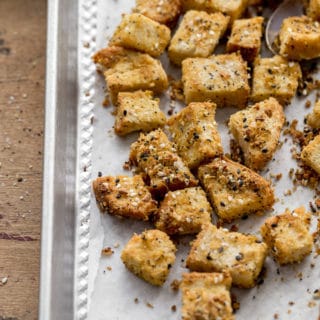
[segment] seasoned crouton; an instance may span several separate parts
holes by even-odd
[[[255,235],[247,235],[236,232],[230,232],[226,229],[218,228],[213,225],[206,225],[198,235],[192,246],[186,262],[188,268],[193,271],[206,272],[220,272],[224,270],[229,271],[231,275],[233,284],[240,287],[247,288],[253,287],[262,269],[267,253],[267,245],[259,240]]]
[[[182,79],[186,103],[207,101],[210,100],[215,103],[220,107],[229,106],[243,108],[246,104],[249,94],[250,89],[248,83],[247,65],[240,55],[235,53],[229,54],[212,56],[209,58],[187,58],[182,63]]]
[[[170,42],[170,29],[163,25],[141,14],[134,13],[132,14],[127,14],[123,15],[122,21],[115,31],[114,35],[110,41],[110,46],[120,46],[145,52],[155,57],[160,56]]]
[[[301,155],[302,160],[320,175],[320,135],[317,135],[308,145],[303,148]]]
[[[220,39],[226,31],[229,21],[229,17],[224,16],[222,13],[217,13],[209,14],[203,11],[197,11],[191,10],[186,13],[170,43],[168,54],[171,61],[179,66],[184,58],[193,57],[207,57],[212,54]]]
[[[166,121],[166,117],[159,107],[159,98],[153,98],[153,95],[151,91],[136,91],[134,92],[120,92],[118,96],[118,102],[116,114],[115,127],[114,125],[115,131],[118,135],[125,135],[134,131],[150,131],[164,125]]]
[[[209,196],[209,199],[212,205],[216,210],[217,215],[223,220],[228,221],[241,217],[254,212],[270,209],[274,202],[274,194],[269,182],[255,172],[246,167],[241,165],[226,158],[216,158],[211,163],[199,167],[198,172],[198,176],[201,182]]]
[[[175,261],[175,256],[176,248],[175,246],[167,234],[159,230],[148,230],[139,235],[135,234],[133,236],[126,245],[121,254],[121,258],[126,267],[137,276],[156,286],[161,286],[166,280],[171,268]]]
[[[310,0],[309,3],[307,10],[307,14],[311,19],[320,21],[320,0]]]
[[[243,19],[235,20],[233,23],[231,35],[227,43],[227,52],[235,52],[240,51],[243,59],[251,63],[256,58],[260,51],[261,45],[262,30],[262,26],[264,18],[262,17],[255,17],[248,19]]]
[[[313,244],[313,238],[309,231],[311,218],[311,214],[305,211],[305,207],[301,207],[292,212],[288,211],[282,214],[268,218],[262,226],[260,230],[264,240],[267,244],[274,258],[281,264],[286,264],[300,262],[308,255],[311,253]]]
[[[269,98],[269,99],[256,104],[249,108],[240,111],[230,116],[229,125],[230,130],[243,152],[246,166],[254,170],[261,170],[272,157],[277,147],[280,135],[280,133],[285,121],[285,117],[282,106],[273,98]]]
[[[251,97],[254,102],[265,100],[270,97],[274,97],[283,105],[290,103],[290,101],[295,94],[298,86],[298,81],[301,77],[301,70],[298,63],[288,61],[284,58],[280,56],[275,56],[271,58],[256,58],[254,65],[252,91]]]
[[[200,186],[166,193],[164,200],[161,203],[157,216],[157,220],[155,224],[157,228],[169,234],[189,234],[198,233],[201,229],[202,226],[211,222],[212,209],[208,201],[204,192]]]
[[[318,100],[315,104],[313,109],[311,113],[307,116],[307,124],[312,127],[315,128],[320,128],[320,100]]]
[[[187,187],[192,187],[197,185],[198,183],[188,168],[177,154],[175,149],[162,130],[159,129],[146,134],[141,133],[139,139],[131,145],[130,154],[130,161],[136,165],[146,176],[149,182],[151,192],[157,196],[161,196],[169,190],[173,191]]]
[[[149,18],[162,24],[164,24],[170,27],[175,24],[175,23],[178,18],[181,11],[181,0],[136,0],[136,6],[133,8],[133,12],[142,14]]]
[[[94,62],[98,64],[105,70],[104,74],[108,89],[110,93],[113,104],[116,104],[118,93],[121,92],[141,90],[152,90],[155,94],[163,92],[168,86],[168,81],[167,76],[159,60],[153,58],[147,54],[125,49],[121,47],[108,47],[97,52],[93,57]]]
[[[109,176],[99,177],[93,181],[93,188],[97,202],[102,212],[107,211],[109,214],[138,219],[148,220],[149,215],[155,213],[157,210],[157,203],[152,198],[150,193],[141,176],[137,175],[132,177],[126,176],[119,176],[113,177]]]
[[[314,22],[311,18],[304,16],[299,17],[290,17],[283,20],[281,28],[279,34],[280,45],[280,49],[279,53],[288,59],[297,60],[308,59],[312,59],[320,57],[320,26],[318,21]]]
[[[176,144],[178,153],[190,169],[194,169],[204,162],[208,162],[213,158],[217,156],[222,155],[223,151],[220,136],[217,130],[217,125],[215,121],[216,104],[208,102],[204,102],[202,103],[191,103],[176,115],[172,116],[167,122],[173,139]]]
[[[240,18],[247,7],[248,0],[227,0],[229,1],[223,0],[182,0],[183,7],[185,11],[193,9],[196,10],[201,10],[209,12],[221,12],[231,17],[231,23],[236,19]]]
[[[184,273],[182,276],[182,281],[180,285],[182,293],[182,320],[189,320],[202,319],[209,320],[234,320],[231,303],[230,290],[232,280],[230,275],[228,272],[216,273],[201,273],[193,272],[191,273]]]

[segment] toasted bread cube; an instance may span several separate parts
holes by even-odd
[[[307,124],[313,128],[320,128],[320,100],[318,100],[315,104],[313,109],[311,113],[307,116]]]
[[[207,101],[210,100],[215,103],[220,107],[229,106],[243,108],[246,104],[249,94],[250,89],[248,83],[247,65],[240,55],[235,53],[229,54],[212,56],[209,58],[187,58],[182,63],[182,79],[184,90],[185,99],[186,103]]]
[[[282,106],[273,97],[258,103],[244,110],[239,111],[231,116],[229,122],[229,126],[230,130],[243,152],[244,156],[245,165],[254,170],[261,170],[271,159],[277,148],[281,130],[285,121],[285,117]]]
[[[320,175],[320,135],[317,135],[308,145],[303,148],[301,155],[302,160]]]
[[[217,215],[224,221],[230,221],[254,212],[266,210],[271,208],[274,202],[274,194],[269,182],[255,172],[248,168],[226,158],[216,158],[211,163],[199,167],[198,172],[198,176],[205,190],[209,194],[209,199],[212,205],[216,210]]]
[[[309,3],[307,10],[307,14],[311,19],[320,21],[320,0],[310,0]]]
[[[166,280],[171,268],[175,261],[175,256],[176,248],[175,246],[167,234],[159,230],[145,230],[141,235],[134,234],[133,236],[126,245],[121,254],[121,258],[126,267],[137,276],[156,286],[161,286]]]
[[[223,154],[223,151],[220,137],[215,119],[216,104],[208,102],[201,103],[191,103],[177,114],[168,119],[169,130],[177,147],[178,153],[190,169],[198,167],[201,163],[208,162],[215,157]]]
[[[288,61],[284,58],[280,56],[275,56],[271,58],[256,58],[254,65],[253,79],[251,99],[256,102],[264,100],[270,97],[274,97],[283,105],[290,103],[296,92],[298,85],[298,80],[302,77],[300,66],[298,63]]]
[[[153,93],[150,91],[136,91],[134,92],[121,92],[118,96],[118,103],[115,124],[115,131],[117,134],[122,136],[135,131],[149,131],[165,125],[166,117],[159,107],[159,98],[153,98]]]
[[[311,18],[304,16],[299,17],[291,17],[284,19],[279,33],[280,45],[280,49],[279,54],[289,59],[295,60],[312,59],[320,57],[320,26],[318,21],[314,22]]]
[[[247,235],[236,232],[230,232],[226,229],[218,228],[213,225],[206,225],[197,236],[196,240],[194,241],[186,262],[188,268],[193,271],[206,272],[220,272],[224,270],[229,271],[231,275],[233,284],[240,287],[247,288],[253,287],[262,269],[267,253],[267,245],[259,240],[255,235]]]
[[[164,200],[161,203],[157,215],[156,228],[161,230],[169,234],[192,234],[200,232],[202,226],[211,222],[212,209],[208,201],[204,192],[200,186],[166,193]]]
[[[186,13],[181,22],[177,31],[171,40],[168,50],[168,54],[171,61],[179,66],[183,60],[189,57],[207,57],[212,54],[220,39],[226,31],[229,21],[229,17],[224,16],[222,13],[217,13],[209,14],[203,11],[197,11],[191,10]]]
[[[308,255],[311,253],[313,245],[313,238],[309,231],[311,218],[311,214],[305,211],[305,207],[301,207],[292,212],[288,211],[282,214],[268,218],[262,226],[260,230],[264,240],[267,244],[272,254],[279,264],[286,264],[300,262]]]
[[[162,130],[159,129],[146,134],[141,133],[139,139],[131,145],[130,154],[130,161],[136,165],[146,175],[149,182],[151,192],[157,196],[161,196],[169,190],[173,191],[176,190],[196,186],[198,183],[188,168],[177,154],[175,149]]]
[[[147,54],[125,49],[121,47],[108,47],[97,52],[93,58],[94,62],[98,64],[105,70],[104,75],[113,104],[116,104],[117,98],[119,92],[124,92],[140,90],[152,90],[155,94],[163,92],[168,86],[168,81],[167,76],[159,60],[153,58]]]
[[[182,293],[182,320],[189,320],[204,319],[209,320],[234,320],[230,294],[230,289],[232,280],[230,275],[228,272],[216,273],[201,273],[194,272],[190,273],[184,273],[182,276],[182,280],[180,286]]]
[[[227,52],[235,52],[240,51],[243,59],[251,63],[258,55],[260,51],[261,45],[262,30],[262,26],[264,18],[262,17],[255,17],[248,19],[243,19],[235,20],[233,23],[231,35],[227,43]]]
[[[141,14],[134,13],[132,14],[127,14],[123,15],[122,21],[115,31],[114,35],[110,41],[110,46],[120,46],[148,53],[152,56],[156,57],[160,56],[167,46],[170,40],[171,32],[169,28]]]
[[[132,177],[126,176],[119,176],[113,177],[109,176],[99,177],[93,181],[93,188],[97,202],[101,211],[114,215],[144,220],[148,220],[149,215],[155,213],[157,210],[157,205],[156,201],[152,199],[151,195],[140,174]]]
[[[193,10],[201,10],[209,12],[221,12],[231,17],[231,23],[236,19],[240,18],[247,7],[248,3],[248,0],[228,0],[230,1],[222,0],[182,0],[184,11],[195,9]]]
[[[181,0],[136,0],[136,6],[131,10],[135,13],[143,14],[145,16],[153,20],[165,25],[170,26],[174,25],[178,18],[181,11]]]

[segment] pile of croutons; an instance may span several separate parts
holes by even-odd
[[[131,14],[124,14],[107,47],[97,52],[92,59],[103,73],[112,102],[116,106],[114,130],[121,137],[135,131],[142,131],[138,139],[131,145],[129,159],[136,168],[134,176],[102,176],[93,181],[93,188],[100,211],[123,217],[153,221],[155,228],[133,236],[122,251],[121,258],[128,269],[138,276],[154,285],[161,286],[165,281],[175,260],[176,247],[170,237],[174,235],[196,235],[185,263],[191,272],[183,274],[180,287],[182,292],[182,319],[234,319],[230,295],[231,285],[249,289],[255,285],[267,255],[271,254],[279,265],[300,262],[312,251],[313,239],[309,229],[312,216],[303,207],[268,218],[260,228],[262,239],[253,235],[236,232],[221,227],[221,223],[272,209],[275,199],[271,183],[258,174],[272,158],[277,148],[285,119],[284,107],[295,96],[301,76],[300,60],[320,57],[320,0],[311,0],[305,16],[285,18],[279,33],[279,54],[269,58],[260,57],[264,18],[260,16],[244,18],[248,7],[261,1],[235,0],[231,1],[209,0],[137,0]],[[159,95],[168,89],[169,83],[167,75],[158,57],[166,51],[172,64],[180,67],[185,106],[181,111],[167,119],[160,107]],[[239,111],[231,115],[228,124],[230,131],[243,153],[243,164],[231,160],[224,153],[215,117],[216,108],[237,107]],[[302,150],[301,159],[320,175],[320,134]],[[314,128],[320,128],[320,104],[316,103],[313,112],[307,117],[307,123]],[[213,54],[222,37],[226,39],[225,54]],[[217,215],[220,222],[218,227],[213,222],[213,214]]]

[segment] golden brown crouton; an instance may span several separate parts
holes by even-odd
[[[254,17],[249,19],[243,19],[235,20],[233,23],[231,35],[228,41],[227,46],[227,52],[235,52],[240,51],[243,59],[251,63],[258,55],[260,51],[261,45],[262,30],[262,26],[264,18],[262,17]]]
[[[176,247],[175,246],[167,234],[159,230],[148,230],[139,235],[135,234],[133,236],[126,245],[121,254],[121,258],[126,267],[137,276],[154,285],[161,286],[165,281],[175,260]]]
[[[247,7],[248,0],[227,0],[229,1],[223,0],[182,0],[183,7],[185,11],[193,9],[196,10],[201,10],[209,12],[221,12],[231,17],[231,23],[236,19],[240,18]]]
[[[141,90],[152,90],[155,94],[163,92],[168,86],[168,81],[167,76],[159,60],[153,58],[147,54],[137,52],[132,50],[128,50],[121,47],[108,47],[97,52],[93,57],[94,62],[98,64],[105,70],[104,75],[113,104],[116,104],[118,93],[123,92]]]
[[[318,100],[315,104],[313,109],[311,113],[307,116],[307,124],[313,128],[320,128],[320,100]]]
[[[278,143],[282,127],[284,126],[285,117],[282,106],[273,98],[269,98],[269,99],[256,104],[249,108],[240,111],[230,116],[229,125],[230,130],[243,152],[246,166],[254,170],[261,170],[272,157],[277,148]]]
[[[303,149],[301,155],[302,160],[320,175],[320,135],[318,135],[306,146]]]
[[[216,158],[211,163],[199,167],[198,176],[201,182],[209,196],[209,199],[212,205],[216,210],[217,215],[222,219],[226,221],[231,221],[235,219],[254,212],[270,209],[274,202],[274,194],[269,182],[255,172],[246,167],[241,165],[226,158]]]
[[[93,181],[93,188],[99,208],[103,212],[108,212],[109,214],[132,218],[146,220],[148,220],[149,215],[157,211],[157,203],[152,198],[150,193],[141,176],[137,175],[132,177],[122,176],[110,177],[112,176],[99,177]]]
[[[193,271],[206,272],[220,272],[224,270],[229,271],[231,275],[233,284],[240,287],[247,288],[253,287],[262,269],[267,253],[267,245],[259,240],[255,235],[247,235],[236,232],[230,232],[226,229],[218,228],[213,225],[206,225],[198,235],[192,246],[186,262],[189,269]]]
[[[310,0],[309,3],[307,10],[307,14],[311,19],[320,21],[320,0]]]
[[[189,320],[203,319],[207,320],[234,320],[231,303],[230,290],[232,280],[230,275],[228,272],[216,273],[201,273],[193,272],[191,273],[184,273],[182,276],[182,281],[180,285],[182,293],[182,320]]]
[[[132,14],[127,14],[123,15],[121,23],[117,28],[110,42],[110,46],[121,46],[127,48],[145,52],[155,57],[160,56],[169,43],[171,33],[169,28],[141,14],[134,13]]]
[[[190,169],[194,169],[204,162],[208,162],[213,158],[217,156],[222,155],[223,151],[220,137],[215,120],[216,105],[213,103],[206,102],[202,103],[191,103],[176,115],[172,116],[167,122],[173,139],[176,144],[178,153]]]
[[[164,24],[170,27],[173,26],[178,18],[181,11],[181,0],[136,0],[136,5],[133,9],[133,12],[142,14],[149,18],[162,24]]]
[[[243,108],[246,104],[249,94],[250,89],[248,83],[247,64],[242,58],[240,54],[233,53],[229,54],[212,56],[209,58],[187,58],[182,63],[182,79],[186,103],[207,101],[210,100],[215,103],[220,107],[229,106]]]
[[[130,156],[130,161],[136,165],[146,176],[149,182],[151,192],[156,195],[161,196],[169,190],[173,191],[176,190],[196,186],[198,183],[188,168],[177,154],[175,149],[162,130],[159,129],[146,134],[141,133],[139,139],[131,145]]]
[[[288,61],[284,58],[280,56],[275,56],[271,58],[257,58],[254,63],[253,80],[251,97],[254,102],[261,101],[273,97],[277,99],[281,105],[289,104],[296,92],[298,85],[298,81],[301,77],[301,70],[298,63]]]
[[[161,203],[158,211],[156,225],[157,228],[169,234],[189,234],[198,233],[201,229],[202,226],[211,222],[212,209],[208,201],[204,192],[201,187],[193,187],[166,193],[164,200]]]
[[[280,47],[280,54],[288,59],[297,60],[308,59],[312,59],[316,58],[320,56],[320,26],[318,21],[314,22],[311,18],[304,16],[299,17],[291,17],[284,19],[279,33]]]
[[[153,98],[153,93],[150,91],[136,91],[134,92],[120,92],[118,96],[118,102],[116,114],[115,127],[114,125],[115,131],[118,135],[125,135],[134,131],[149,131],[164,126],[166,119],[164,114],[159,107],[159,98]]]
[[[203,11],[197,11],[191,10],[186,13],[181,22],[178,29],[172,39],[168,51],[169,58],[172,62],[178,65],[186,58],[191,57],[207,57],[212,54],[220,39],[226,31],[229,21],[229,17],[224,16],[222,13],[217,13],[209,14]]]
[[[300,262],[308,255],[311,253],[313,244],[313,238],[309,231],[311,218],[311,214],[305,211],[305,207],[301,207],[292,212],[288,211],[282,214],[268,218],[261,227],[261,233],[271,252],[275,259],[281,264],[286,264]]]

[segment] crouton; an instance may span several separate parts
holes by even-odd
[[[222,155],[223,151],[220,136],[217,130],[217,125],[215,121],[216,104],[208,102],[204,102],[202,103],[191,103],[177,114],[168,119],[167,123],[173,139],[176,144],[178,153],[190,169],[198,167],[201,163],[208,162],[216,156]]]
[[[303,206],[291,212],[287,211],[282,214],[268,218],[262,226],[260,230],[263,238],[275,259],[280,264],[286,264],[300,262],[308,255],[311,253],[313,244],[313,238],[309,231],[311,218],[311,214],[307,212]]]
[[[161,197],[169,190],[173,191],[187,187],[192,187],[197,185],[198,183],[188,168],[177,154],[175,149],[162,130],[159,129],[146,134],[141,133],[139,139],[131,145],[130,154],[130,161],[138,167],[146,176],[149,183],[151,192],[155,195]]]
[[[307,124],[313,128],[320,128],[320,100],[318,100],[315,104],[313,109],[311,113],[307,116]]]
[[[135,131],[149,131],[165,125],[166,117],[159,107],[159,98],[153,98],[153,93],[150,91],[136,91],[134,92],[120,92],[118,96],[118,102],[114,129],[117,134],[122,136]]]
[[[161,230],[169,234],[189,234],[198,233],[201,229],[202,226],[211,222],[212,209],[208,201],[204,192],[200,186],[166,193],[164,200],[160,203],[160,207],[157,214],[157,219],[155,224],[156,228]]]
[[[320,135],[317,135],[308,145],[304,147],[301,153],[301,159],[310,167],[314,170],[320,175]]]
[[[109,176],[99,177],[93,181],[93,188],[99,208],[103,212],[107,212],[113,215],[144,220],[148,220],[149,215],[155,213],[157,210],[157,203],[153,200],[149,191],[143,181],[142,177],[138,175],[132,177],[126,176],[119,176],[113,177]]]
[[[320,0],[310,0],[307,9],[307,14],[311,19],[315,20],[320,21]]]
[[[235,52],[240,51],[243,59],[251,63],[258,55],[260,51],[261,45],[262,30],[262,26],[264,18],[262,17],[255,17],[248,19],[244,19],[234,20],[232,28],[231,35],[227,43],[227,52]]]
[[[132,14],[127,14],[123,15],[122,20],[112,37],[109,44],[111,46],[119,46],[144,52],[156,57],[160,56],[167,46],[169,44],[171,32],[169,28],[141,14],[134,13]]]
[[[108,89],[110,93],[113,104],[115,105],[117,101],[118,92],[123,92],[141,90],[150,90],[157,94],[163,92],[168,86],[168,81],[167,76],[159,60],[153,58],[147,54],[125,49],[121,47],[108,47],[97,52],[93,57],[94,62],[104,69],[104,74]]]
[[[244,156],[245,165],[254,170],[260,170],[271,160],[273,155],[277,148],[281,130],[285,121],[285,117],[282,106],[273,98],[269,98],[269,99],[256,104],[244,110],[239,111],[231,116],[229,122],[229,126],[230,130],[243,152]]]
[[[198,235],[192,246],[191,250],[187,258],[186,263],[188,268],[193,271],[206,272],[220,272],[224,270],[230,272],[232,279],[232,283],[236,286],[244,288],[249,288],[254,286],[263,266],[267,253],[267,245],[259,240],[255,235],[247,235],[236,232],[229,232],[227,229],[219,228],[213,225],[206,225]]]
[[[211,163],[199,167],[198,172],[198,176],[205,190],[208,194],[210,202],[215,209],[218,216],[225,221],[231,221],[254,212],[266,210],[271,208],[274,202],[274,194],[269,182],[255,172],[248,168],[226,158],[215,158]]]
[[[180,286],[182,293],[182,320],[189,320],[202,319],[211,320],[234,320],[231,303],[230,290],[232,280],[230,275],[228,272],[218,273],[201,273],[194,272],[190,273],[184,273],[182,276],[182,280]]]
[[[222,13],[217,13],[209,14],[203,11],[199,11],[191,10],[186,13],[181,22],[177,31],[171,40],[168,50],[168,54],[171,61],[179,66],[183,60],[189,57],[207,57],[212,54],[220,39],[226,31],[229,21],[229,17],[224,16]]]
[[[178,18],[181,11],[181,0],[136,0],[136,4],[132,11],[136,13],[142,14],[149,18],[162,24],[164,24],[170,27],[174,25]]]
[[[320,26],[318,21],[314,22],[311,18],[304,16],[300,17],[290,17],[283,20],[281,28],[279,33],[280,47],[279,53],[288,59],[295,60],[312,59],[320,57]]]
[[[231,17],[231,23],[236,19],[240,18],[246,9],[248,4],[248,0],[234,0],[230,1],[220,0],[182,0],[183,7],[185,11],[193,9],[196,10],[201,10],[209,12],[221,12]]]
[[[294,96],[298,87],[298,81],[302,75],[299,63],[291,62],[280,56],[275,56],[271,58],[256,58],[254,63],[253,78],[251,98],[254,102],[261,101],[273,97],[277,99],[280,104],[284,105],[289,103]]]
[[[249,94],[250,89],[248,83],[247,65],[240,55],[235,53],[229,54],[212,56],[209,58],[187,58],[182,63],[182,79],[186,104],[187,103],[194,102],[199,102],[211,100],[212,102],[216,103],[218,107],[222,107],[226,106],[243,108],[246,104]]]
[[[121,258],[126,267],[137,276],[156,286],[162,286],[166,279],[175,260],[176,247],[175,246],[167,234],[159,230],[148,230],[139,235],[135,234],[133,236],[126,245],[121,254]]]

